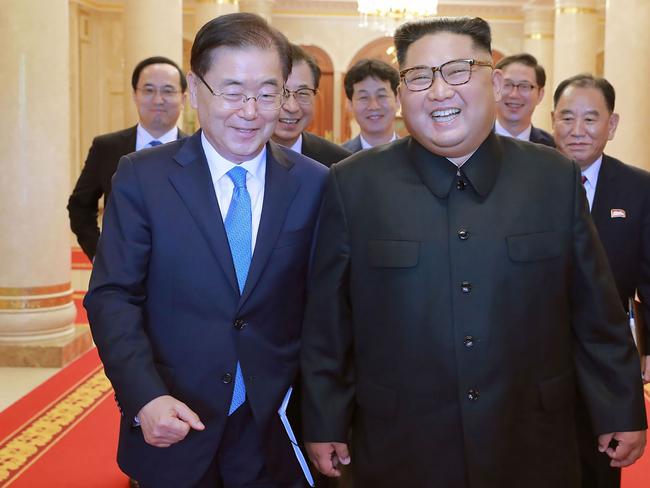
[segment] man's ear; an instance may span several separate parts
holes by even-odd
[[[492,75],[493,92],[494,94],[495,102],[499,102],[502,96],[503,82],[503,74],[502,70],[498,69],[494,69]]]
[[[545,90],[542,86],[539,90],[538,98],[536,104],[537,105],[539,105],[543,99],[545,94]]]
[[[612,113],[609,120],[608,125],[608,140],[613,140],[615,135],[616,131],[620,118],[618,113]]]
[[[188,90],[189,94],[190,104],[192,108],[196,109],[198,104],[197,97],[198,99],[198,77],[191,71],[187,73]]]

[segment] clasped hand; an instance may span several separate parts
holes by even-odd
[[[169,395],[164,395],[155,398],[145,405],[138,413],[138,417],[144,438],[147,443],[155,447],[167,447],[184,439],[191,428],[200,431],[206,429],[197,414],[182,402]]]

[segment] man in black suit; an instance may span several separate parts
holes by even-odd
[[[587,74],[581,74],[562,81],[554,92],[554,135],[557,148],[566,156],[576,161],[580,167],[592,217],[606,252],[616,283],[623,307],[627,310],[630,302],[638,294],[642,305],[641,309],[647,326],[650,318],[650,173],[603,154],[608,141],[613,139],[620,117],[615,111],[615,90],[607,80]],[[580,408],[577,418],[583,473],[583,488],[616,488],[620,486],[620,468],[611,468],[609,458],[595,450],[596,436],[586,419],[584,408]],[[650,382],[650,363],[645,357],[644,382]],[[646,341],[650,340],[650,334],[646,333]]]
[[[545,488],[579,486],[580,472],[574,422],[574,391],[580,387],[601,446],[619,467],[633,463],[644,451],[646,422],[638,359],[607,261],[589,214],[578,167],[551,148],[493,134],[495,107],[503,82],[502,71],[492,69],[489,24],[480,18],[436,18],[400,26],[394,37],[402,76],[399,94],[405,124],[411,136],[354,155],[331,168],[322,207],[303,332],[302,353],[304,435],[312,462],[327,476],[339,475],[338,463],[351,463],[357,487]],[[351,428],[352,454],[347,448]]]
[[[497,64],[495,68],[502,70],[504,79],[501,98],[497,103],[497,118],[494,129],[497,134],[554,147],[553,137],[546,131],[532,126],[532,116],[536,107],[543,100],[546,77],[544,68],[538,64],[535,57],[527,53],[522,53],[502,58]]]
[[[399,75],[395,68],[381,60],[373,59],[361,59],[347,72],[344,78],[344,85],[348,108],[352,113],[360,129],[360,134],[342,144],[344,148],[354,153],[365,149],[396,140],[395,123],[396,114],[399,109],[399,103],[397,99],[397,88],[399,84]]]
[[[288,78],[286,85],[288,96],[281,109],[279,120],[272,138],[275,142],[307,156],[329,167],[333,164],[349,156],[351,152],[321,137],[304,130],[312,122],[314,114],[314,98],[318,92],[321,71],[315,59],[298,45],[291,44],[292,70]]]
[[[100,232],[98,224],[98,203],[103,194],[105,205],[111,190],[111,179],[117,168],[118,162],[121,156],[141,149],[172,141],[186,136],[176,125],[186,98],[187,81],[180,67],[175,62],[165,57],[158,56],[145,59],[136,66],[132,74],[133,99],[138,111],[139,121],[137,125],[123,130],[98,136],[93,141],[88,153],[84,166],[69,200],[67,208],[69,213],[71,227],[82,249],[92,262],[95,255]]]
[[[122,411],[118,449],[118,465],[145,488],[206,487],[304,488],[305,480],[298,455],[278,412],[298,375],[299,347],[310,255],[327,167],[270,141],[286,94],[283,86],[290,72],[290,50],[287,38],[256,14],[238,13],[214,18],[200,29],[193,44],[188,84],[191,106],[196,109],[201,128],[193,136],[122,157],[114,179],[85,304],[94,340]]]

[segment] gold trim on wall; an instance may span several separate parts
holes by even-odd
[[[567,14],[571,15],[586,14],[597,14],[597,9],[588,7],[561,7],[556,9],[557,14]]]
[[[26,296],[45,295],[65,292],[69,291],[72,292],[71,287],[71,282],[46,286],[24,287],[0,287],[0,297],[18,296],[22,297]]]
[[[526,40],[527,39],[535,40],[554,39],[554,35],[552,34],[536,33],[529,33],[524,36]]]

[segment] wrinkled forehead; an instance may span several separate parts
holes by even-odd
[[[586,112],[604,114],[608,114],[609,110],[604,95],[601,90],[595,87],[583,87],[570,85],[564,89],[559,99],[556,110],[561,111]]]

